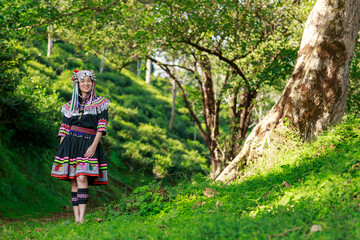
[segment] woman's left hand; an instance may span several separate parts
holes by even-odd
[[[84,153],[84,157],[89,158],[91,158],[94,154],[96,150],[97,146],[96,147],[93,143],[87,150],[85,154]]]

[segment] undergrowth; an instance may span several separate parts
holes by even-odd
[[[359,119],[352,119],[320,135],[315,142],[307,143],[298,142],[290,147],[278,149],[271,154],[270,150],[247,169],[243,177],[226,185],[211,181],[199,175],[195,175],[190,182],[183,182],[172,188],[163,186],[158,182],[138,188],[126,199],[104,205],[99,211],[87,215],[88,222],[82,225],[75,225],[70,219],[42,225],[35,223],[23,224],[19,227],[9,224],[2,227],[2,235],[4,239],[87,239],[164,239],[360,239],[360,142]]]

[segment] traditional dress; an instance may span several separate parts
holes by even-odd
[[[108,179],[106,158],[100,142],[99,142],[94,155],[90,158],[86,158],[84,155],[93,142],[97,132],[101,132],[106,136],[108,123],[108,110],[110,105],[110,101],[103,97],[93,97],[90,95],[86,100],[85,105],[80,105],[79,101],[75,100],[73,94],[73,99],[62,107],[63,118],[58,135],[58,137],[64,137],[64,138],[56,154],[54,162],[52,167],[51,176],[64,180],[76,179],[77,176],[82,175],[88,176],[88,185],[96,185],[107,184]],[[74,107],[74,102],[78,105]],[[77,94],[75,96],[77,99]]]

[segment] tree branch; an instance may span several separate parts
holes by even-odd
[[[254,51],[262,41],[263,41],[264,37],[265,34],[263,33],[260,38],[253,47],[253,48],[246,53],[242,55],[237,55],[230,60],[230,61],[234,62],[236,60],[241,59],[246,57]]]
[[[113,1],[104,7],[92,7],[88,6],[78,10],[74,12],[60,14],[60,15],[56,17],[49,20],[45,21],[29,26],[19,28],[15,29],[15,31],[20,30],[28,29],[32,28],[37,27],[51,23],[65,17],[71,16],[88,10],[93,10],[98,13],[101,12],[105,11],[109,8],[115,4],[121,0],[114,0],[115,1]],[[122,0],[121,1],[125,3],[128,1],[126,0]],[[8,29],[6,30],[10,30],[12,29]]]
[[[175,75],[172,73],[168,66],[155,59],[150,56],[147,56],[147,58],[154,62],[161,68],[175,81],[179,88],[182,94],[184,101],[185,105],[189,111],[190,114],[196,123],[198,127],[199,131],[203,138],[206,143],[208,139],[207,136],[207,135],[204,131],[201,125],[201,123],[192,109],[187,98],[184,90],[182,86]]]
[[[163,64],[166,65],[168,67],[178,67],[193,73],[195,74],[195,71],[187,67],[175,64]]]
[[[198,59],[195,53],[192,53],[193,56],[195,61],[193,63],[195,73],[193,74],[195,74],[195,78],[198,82],[201,95],[202,96],[201,101],[203,111],[204,115],[206,114],[205,107],[205,102],[204,98],[205,100],[204,94],[203,83],[200,79],[198,73],[197,67]]]
[[[182,41],[185,43],[190,45],[201,51],[205,52],[218,57],[221,60],[227,63],[242,77],[245,82],[246,86],[250,88],[250,85],[248,80],[237,64],[229,59],[225,57],[220,53],[217,51],[211,50],[197,44],[192,42],[190,39],[183,39]]]

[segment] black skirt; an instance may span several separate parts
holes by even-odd
[[[96,134],[96,130],[74,126],[72,126],[70,130],[61,143],[57,152],[52,168],[51,175],[62,180],[67,180],[76,179],[77,176],[84,175],[88,176],[88,185],[100,185],[107,184],[108,179],[107,172],[107,164],[104,152],[100,142],[98,145],[94,155],[90,158],[83,157],[87,150],[93,142]]]

